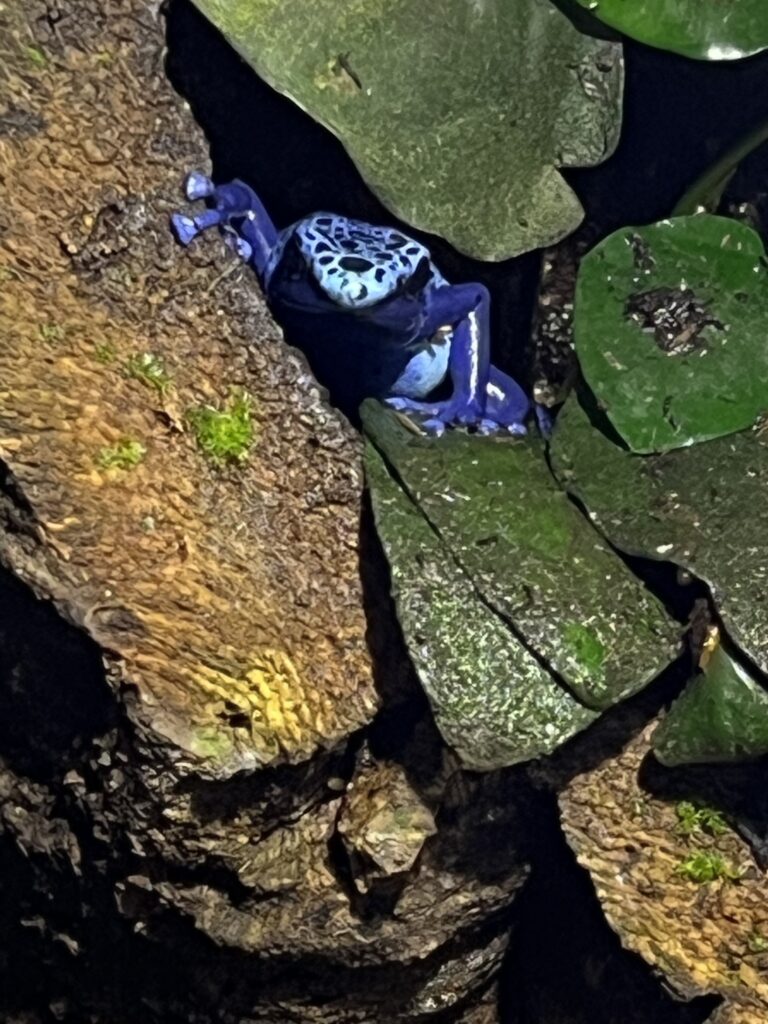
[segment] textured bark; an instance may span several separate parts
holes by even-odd
[[[566,835],[581,865],[589,871],[605,915],[625,946],[639,954],[665,977],[669,986],[687,999],[710,992],[724,997],[724,1005],[715,1013],[712,1024],[762,1024],[768,1015],[768,879],[758,868],[748,845],[733,828],[720,835],[709,834],[705,828],[685,829],[675,809],[681,801],[693,801],[728,810],[737,809],[740,799],[754,812],[764,797],[765,766],[755,769],[700,768],[674,773],[658,765],[649,750],[653,723],[616,756],[605,760],[595,769],[577,776],[560,796],[561,816]],[[723,877],[710,882],[691,881],[680,868],[699,849],[719,856],[738,879]]]
[[[163,24],[153,7],[136,0],[10,6],[0,14],[0,46],[4,83],[0,116],[0,170],[6,189],[0,224],[0,519],[0,756],[1,978],[13,979],[0,998],[7,1019],[24,1018],[43,999],[59,1019],[305,1021],[493,1020],[496,1005],[488,987],[505,951],[509,903],[528,872],[516,840],[520,810],[507,794],[483,797],[480,784],[460,781],[434,730],[393,623],[385,569],[367,533],[358,435],[327,405],[301,357],[285,346],[253,279],[213,235],[184,253],[170,238],[167,214],[179,204],[182,172],[206,164],[206,142],[163,75]],[[222,403],[234,387],[251,394],[256,437],[247,463],[213,467],[197,448],[185,414],[191,406]],[[149,353],[163,362],[170,384],[158,388],[130,372],[129,357]],[[134,441],[145,451],[133,466],[107,468],[109,448]],[[33,964],[45,964],[45,997],[26,984]]]
[[[189,261],[172,245],[167,214],[177,204],[180,168],[203,157],[190,149],[194,131],[157,76],[159,51],[108,51],[116,43],[108,25],[101,39],[83,40],[15,84],[19,102],[48,124],[29,137],[5,139],[2,164],[10,189],[3,254],[0,454],[11,472],[4,502],[6,518],[19,518],[18,500],[29,502],[24,530],[5,537],[2,560],[108,651],[114,677],[132,687],[131,715],[156,755],[173,762],[175,773],[225,778],[242,769],[304,760],[368,722],[377,706],[366,649],[357,568],[361,477],[355,436],[324,405],[303,364],[286,351],[247,273],[229,261],[219,265],[221,242],[207,239]],[[183,427],[186,407],[223,400],[229,387],[240,385],[253,393],[256,439],[248,465],[225,472],[210,468]],[[163,360],[173,384],[165,395],[125,374],[128,359],[144,352]],[[100,468],[103,452],[125,438],[145,446],[147,456],[131,470]],[[169,155],[148,161],[144,152],[164,147]]]

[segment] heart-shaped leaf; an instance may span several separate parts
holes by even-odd
[[[360,0],[351,3],[335,0],[196,0],[197,4],[260,75],[338,135],[374,191],[400,217],[419,228],[442,235],[461,250],[480,259],[502,259],[552,242],[570,233],[582,221],[582,206],[556,169],[561,167],[594,165],[610,154],[619,136],[623,72],[620,43],[593,38],[578,31],[556,5],[544,0],[506,0],[502,3],[468,3],[464,0],[446,0],[438,5]]]
[[[768,7],[763,0],[577,0],[580,4],[609,25],[642,42],[691,57],[712,60],[728,60],[746,57],[768,47]]]

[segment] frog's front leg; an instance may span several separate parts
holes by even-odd
[[[395,408],[418,412],[428,417],[425,427],[440,433],[446,424],[481,425],[485,418],[487,388],[490,372],[490,297],[486,288],[479,284],[462,284],[436,288],[425,295],[425,321],[422,334],[427,337],[433,336],[440,328],[449,326],[453,329],[448,368],[454,391],[446,401],[428,402],[395,396],[387,401]]]
[[[188,245],[198,234],[214,226],[226,227],[233,223],[234,230],[228,237],[240,257],[252,263],[259,277],[263,281],[266,267],[278,238],[278,233],[258,196],[248,185],[238,180],[216,187],[209,178],[199,172],[190,172],[185,183],[185,194],[189,200],[207,199],[212,203],[210,208],[193,217],[177,213],[172,215],[171,220],[176,236],[184,246]]]

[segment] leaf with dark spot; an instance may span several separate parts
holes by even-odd
[[[630,449],[641,453],[660,452],[739,431],[753,424],[768,408],[768,277],[760,237],[745,225],[719,216],[681,217],[644,228],[618,230],[583,258],[578,278],[574,314],[575,345],[582,371],[600,406]]]

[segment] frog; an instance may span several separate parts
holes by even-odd
[[[463,427],[484,434],[503,432],[517,436],[527,434],[526,420],[533,405],[519,383],[490,363],[490,294],[481,283],[449,284],[435,264],[428,247],[396,228],[379,226],[328,211],[315,212],[278,231],[256,191],[239,178],[221,185],[200,171],[191,171],[184,181],[184,194],[189,202],[205,201],[207,207],[198,213],[173,212],[170,221],[177,240],[186,247],[205,230],[219,227],[231,248],[255,273],[271,312],[286,334],[309,358],[348,380],[344,392],[358,401],[371,397],[410,417],[414,416],[427,434],[441,435],[447,427]],[[433,397],[444,381],[452,390],[446,397]]]

